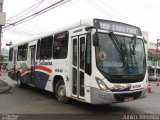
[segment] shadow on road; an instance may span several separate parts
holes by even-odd
[[[31,91],[31,92],[41,96],[41,95],[45,97],[45,98],[52,99],[54,99],[52,100],[58,103],[56,104],[62,104],[60,105],[75,107],[73,108],[79,109],[83,111],[87,111],[86,114],[90,113],[93,114],[110,114],[114,113],[115,115],[115,113],[119,114],[126,113],[131,113],[134,111],[131,111],[129,105],[128,107],[126,106],[114,104],[110,104],[98,105],[94,105],[83,102],[78,101],[71,99],[69,103],[65,104],[66,103],[61,103],[57,101],[55,96],[54,93],[43,90],[38,88],[30,87],[29,86],[25,88],[27,91]],[[21,89],[23,88],[18,88]],[[42,99],[44,98],[39,98]],[[54,108],[54,103],[53,106]]]

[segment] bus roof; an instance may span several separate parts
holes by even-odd
[[[26,40],[23,40],[23,42],[18,43],[11,46],[10,47],[10,48],[23,44],[27,43],[31,41],[37,40],[42,38],[56,34],[60,32],[67,31],[73,29],[77,27],[86,26],[95,26],[100,29],[110,30],[114,30],[112,29],[113,27],[115,31],[121,32],[125,32],[126,31],[131,34],[131,31],[137,32],[137,34],[141,36],[141,32],[140,28],[135,26],[124,23],[119,22],[115,21],[108,20],[102,19],[92,18],[88,18],[90,19],[82,19],[75,23],[74,23],[71,25],[66,26],[60,29],[55,31],[56,30],[48,32],[47,32],[43,34],[35,36]],[[114,25],[116,26],[113,26]]]

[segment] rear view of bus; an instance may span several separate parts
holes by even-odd
[[[93,19],[93,27],[87,28],[89,30],[90,28],[92,32],[95,31],[92,37],[93,44],[92,49],[92,65],[91,70],[92,68],[91,89],[90,87],[91,95],[91,104],[103,104],[119,102],[128,102],[136,99],[145,98],[147,95],[147,76],[146,57],[145,53],[144,40],[140,28],[130,25],[118,22],[103,20],[97,19]]]

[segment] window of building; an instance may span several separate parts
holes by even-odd
[[[41,39],[40,50],[40,59],[44,59],[43,60],[47,59],[51,59],[52,55],[52,46],[53,40],[53,36],[51,36]]]
[[[12,61],[13,57],[13,48],[10,48],[9,53],[9,61]]]
[[[19,61],[26,61],[27,59],[28,45],[29,44],[26,44],[18,46],[18,50],[17,59]]]
[[[65,59],[67,57],[68,49],[68,38],[69,34],[68,31],[66,31],[55,35],[54,37],[53,52],[53,58],[56,59]]]

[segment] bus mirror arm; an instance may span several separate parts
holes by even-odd
[[[93,26],[88,26],[90,27],[86,27],[85,30],[88,31],[92,29],[95,29],[96,31],[96,32],[93,36],[93,46],[99,46],[99,40],[97,27]]]

